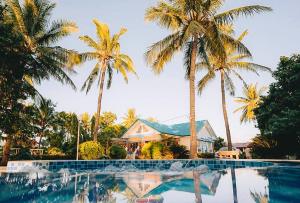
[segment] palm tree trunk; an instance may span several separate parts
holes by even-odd
[[[1,163],[2,166],[6,166],[9,159],[10,150],[11,140],[10,136],[7,136],[7,139],[4,145],[3,150],[3,154],[2,158]]]
[[[96,118],[95,124],[93,136],[93,141],[97,141],[97,135],[99,127],[99,123],[101,108],[102,97],[104,84],[106,69],[106,62],[103,62],[102,64],[100,80],[99,92],[98,99],[98,103],[96,116],[95,120]]]
[[[189,78],[190,92],[190,158],[192,159],[196,159],[197,157],[197,142],[196,131],[195,112],[195,76],[196,62],[197,46],[197,42],[193,40],[191,57],[190,72]]]
[[[233,168],[229,169],[231,170],[232,186],[233,192],[234,203],[238,203],[237,192],[236,180],[235,169]]]
[[[221,70],[221,87],[222,99],[222,103],[223,115],[225,124],[227,140],[228,144],[228,150],[231,151],[232,151],[232,147],[231,136],[229,125],[227,113],[226,104],[225,92],[224,79],[224,70]]]

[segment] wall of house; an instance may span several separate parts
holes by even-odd
[[[181,137],[179,140],[179,144],[182,145],[186,146],[187,149],[190,150],[190,136],[184,136],[186,137]]]

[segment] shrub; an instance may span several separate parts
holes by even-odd
[[[123,147],[119,145],[112,145],[109,150],[109,154],[111,159],[125,159],[127,155],[127,153],[124,147]]]
[[[145,144],[144,145],[141,150],[141,152],[144,158],[147,159],[151,159],[151,151],[152,145],[153,143],[151,142],[149,142]]]
[[[189,152],[184,145],[172,144],[170,147],[170,151],[172,152],[174,159],[188,159],[189,157]]]
[[[198,153],[198,157],[201,158],[215,158],[215,154],[213,153]]]
[[[154,159],[163,159],[162,153],[163,145],[161,143],[157,142],[156,142],[152,144],[151,153],[151,158]]]
[[[32,160],[33,158],[31,154],[29,149],[27,148],[21,148],[18,154],[12,156],[11,159],[14,160]]]
[[[82,143],[79,147],[80,155],[83,160],[91,160],[98,159],[102,156],[104,151],[102,146],[97,142],[93,141],[89,141]]]
[[[55,156],[63,156],[66,155],[62,152],[63,151],[58,148],[56,147],[51,147],[49,148],[48,149],[48,155]]]

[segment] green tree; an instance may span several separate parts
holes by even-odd
[[[122,124],[127,128],[129,128],[138,118],[137,113],[136,115],[136,110],[133,108],[132,108],[128,109],[128,110],[124,117],[122,117],[123,121]]]
[[[183,50],[185,54],[184,61],[185,66],[190,88],[190,130],[191,144],[190,148],[191,154],[191,158],[197,158],[197,141],[196,134],[195,111],[195,76],[197,59],[207,59],[206,55],[206,51],[216,54],[221,58],[225,60],[226,54],[225,49],[222,42],[226,41],[231,44],[242,52],[249,53],[240,41],[234,39],[229,35],[223,32],[219,29],[219,25],[231,23],[236,17],[272,10],[268,7],[258,6],[247,6],[234,9],[221,13],[216,13],[225,2],[221,0],[171,0],[167,1],[161,1],[155,6],[147,9],[145,19],[149,21],[155,21],[164,28],[171,30],[172,34],[152,45],[146,53],[146,62],[151,65],[155,73],[160,74],[166,63],[170,61],[176,52]]]
[[[39,83],[45,79],[53,78],[63,83],[70,84],[75,90],[75,85],[69,77],[67,73],[75,72],[70,68],[74,64],[75,56],[78,54],[75,52],[56,45],[58,41],[64,38],[77,30],[75,23],[63,20],[50,21],[51,13],[55,7],[55,3],[51,3],[47,0],[30,0],[22,1],[21,5],[19,0],[5,0],[7,7],[7,11],[5,17],[5,21],[12,23],[14,26],[14,31],[18,33],[21,36],[23,45],[23,54],[27,54],[28,57],[22,65],[26,70],[24,77],[27,81]]]
[[[97,42],[90,37],[86,35],[79,38],[90,47],[93,51],[81,54],[81,58],[83,61],[88,60],[96,60],[97,62],[95,66],[82,87],[82,90],[86,89],[86,93],[88,93],[94,81],[98,78],[99,82],[99,90],[97,111],[96,113],[94,130],[93,135],[93,140],[96,141],[99,128],[99,119],[101,110],[101,106],[103,90],[105,78],[107,72],[107,87],[108,89],[111,85],[114,70],[121,73],[127,83],[128,81],[127,73],[135,73],[135,71],[132,59],[127,55],[121,53],[119,40],[120,36],[124,34],[127,30],[123,27],[118,33],[111,36],[109,28],[107,24],[102,23],[96,19],[92,20],[96,26],[97,34]]]
[[[247,122],[253,121],[255,120],[254,109],[256,109],[259,105],[261,101],[261,97],[265,92],[267,89],[267,87],[262,87],[258,89],[257,84],[249,84],[251,85],[246,85],[243,87],[243,91],[244,97],[237,97],[234,101],[238,103],[243,105],[242,106],[236,109],[234,112],[242,111],[242,114],[240,118],[240,122],[242,123],[242,122],[246,123]]]
[[[263,140],[270,140],[276,143],[271,146],[273,151],[279,156],[294,155],[300,156],[300,105],[300,55],[294,55],[290,57],[281,57],[278,69],[272,74],[276,81],[269,86],[269,95],[262,97],[262,101],[258,108],[254,111],[259,129],[260,129]]]
[[[56,116],[55,107],[53,103],[49,100],[42,98],[41,100],[37,101],[35,105],[34,106],[34,112],[32,118],[33,125],[34,125],[36,129],[37,135],[39,137],[38,148],[40,148],[42,142],[42,138],[47,134],[49,134],[49,131],[53,130],[54,125],[56,125],[56,120],[57,122]]]
[[[211,81],[216,78],[216,74],[219,73],[220,75],[221,90],[222,100],[222,104],[223,114],[225,126],[228,145],[228,150],[232,150],[232,145],[231,136],[228,118],[227,111],[226,99],[225,90],[229,91],[230,95],[235,95],[235,87],[232,79],[232,75],[236,76],[239,79],[245,84],[246,84],[243,78],[239,73],[239,71],[244,71],[253,72],[258,74],[258,71],[267,71],[271,72],[270,68],[247,61],[251,58],[251,53],[240,53],[238,49],[225,41],[222,41],[224,48],[225,46],[226,58],[225,62],[220,56],[213,53],[208,53],[208,61],[204,61],[197,64],[199,69],[207,69],[207,74],[199,81],[198,86],[199,93],[201,94],[203,90],[207,85]],[[245,30],[236,40],[241,41],[247,33]],[[228,35],[233,33],[229,31]],[[226,32],[228,32],[228,28],[227,27]],[[229,30],[231,29],[229,25]]]
[[[213,144],[214,146],[214,151],[218,151],[220,149],[225,146],[225,143],[223,138],[219,137],[218,136],[216,140],[215,140]]]

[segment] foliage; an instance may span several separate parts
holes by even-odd
[[[102,146],[98,143],[93,141],[89,141],[82,143],[79,147],[80,157],[84,160],[92,160],[99,159],[103,154],[103,150]]]
[[[98,140],[97,139],[97,135],[99,126],[99,120],[101,108],[102,95],[103,91],[104,81],[107,73],[107,88],[110,88],[112,81],[113,74],[114,70],[121,74],[127,83],[128,79],[127,73],[135,73],[135,71],[132,59],[127,55],[120,52],[120,45],[119,40],[121,36],[128,30],[122,27],[118,33],[111,36],[109,28],[107,24],[103,23],[96,19],[94,19],[93,22],[96,26],[97,40],[95,41],[90,37],[86,35],[84,36],[80,36],[80,40],[94,50],[81,54],[80,57],[81,61],[92,60],[98,61],[90,74],[82,86],[81,90],[86,90],[86,93],[88,93],[93,83],[98,79],[100,84],[98,85],[100,90],[99,92],[97,112],[95,118],[95,123],[93,135],[94,141]]]
[[[257,88],[257,84],[249,84],[251,85],[246,85],[243,87],[243,91],[244,97],[238,97],[234,100],[238,103],[242,104],[243,106],[240,107],[235,110],[234,112],[242,111],[242,114],[240,118],[240,122],[249,122],[255,120],[254,109],[256,109],[259,105],[261,101],[261,97],[264,92],[265,92],[267,88],[266,87],[262,87],[259,89]]]
[[[149,142],[145,144],[144,145],[141,150],[142,156],[142,158],[147,159],[171,159],[173,158],[173,154],[172,153],[167,146],[160,142]]]
[[[33,158],[31,154],[29,149],[27,148],[21,148],[18,154],[11,157],[12,160],[32,160]]]
[[[217,137],[213,144],[214,146],[214,151],[218,151],[220,149],[225,146],[225,143],[223,138],[219,137]]]
[[[110,147],[110,151],[109,155],[111,159],[125,159],[127,155],[127,153],[124,147],[123,147],[119,145],[113,145]]]
[[[50,149],[49,147],[47,151],[48,155],[58,156],[61,156],[66,155],[61,151],[62,150],[56,147],[50,147]]]
[[[136,114],[136,110],[134,108],[130,108],[124,117],[122,117],[123,121],[122,124],[123,125],[127,128],[129,128],[138,118],[138,116]]]
[[[269,86],[269,95],[262,97],[262,102],[259,107],[255,111],[255,115],[257,119],[258,126],[261,132],[261,135],[258,139],[263,141],[264,144],[258,146],[254,144],[254,150],[263,150],[273,152],[275,156],[295,155],[300,156],[300,107],[300,55],[294,55],[291,57],[281,57],[277,70],[272,74],[276,81]],[[271,155],[269,152],[264,157]]]
[[[199,153],[198,156],[200,158],[215,158],[215,154],[213,153]]]
[[[174,160],[175,159],[188,159],[189,157],[189,152],[184,145],[172,144],[170,147],[170,151],[172,152]]]

